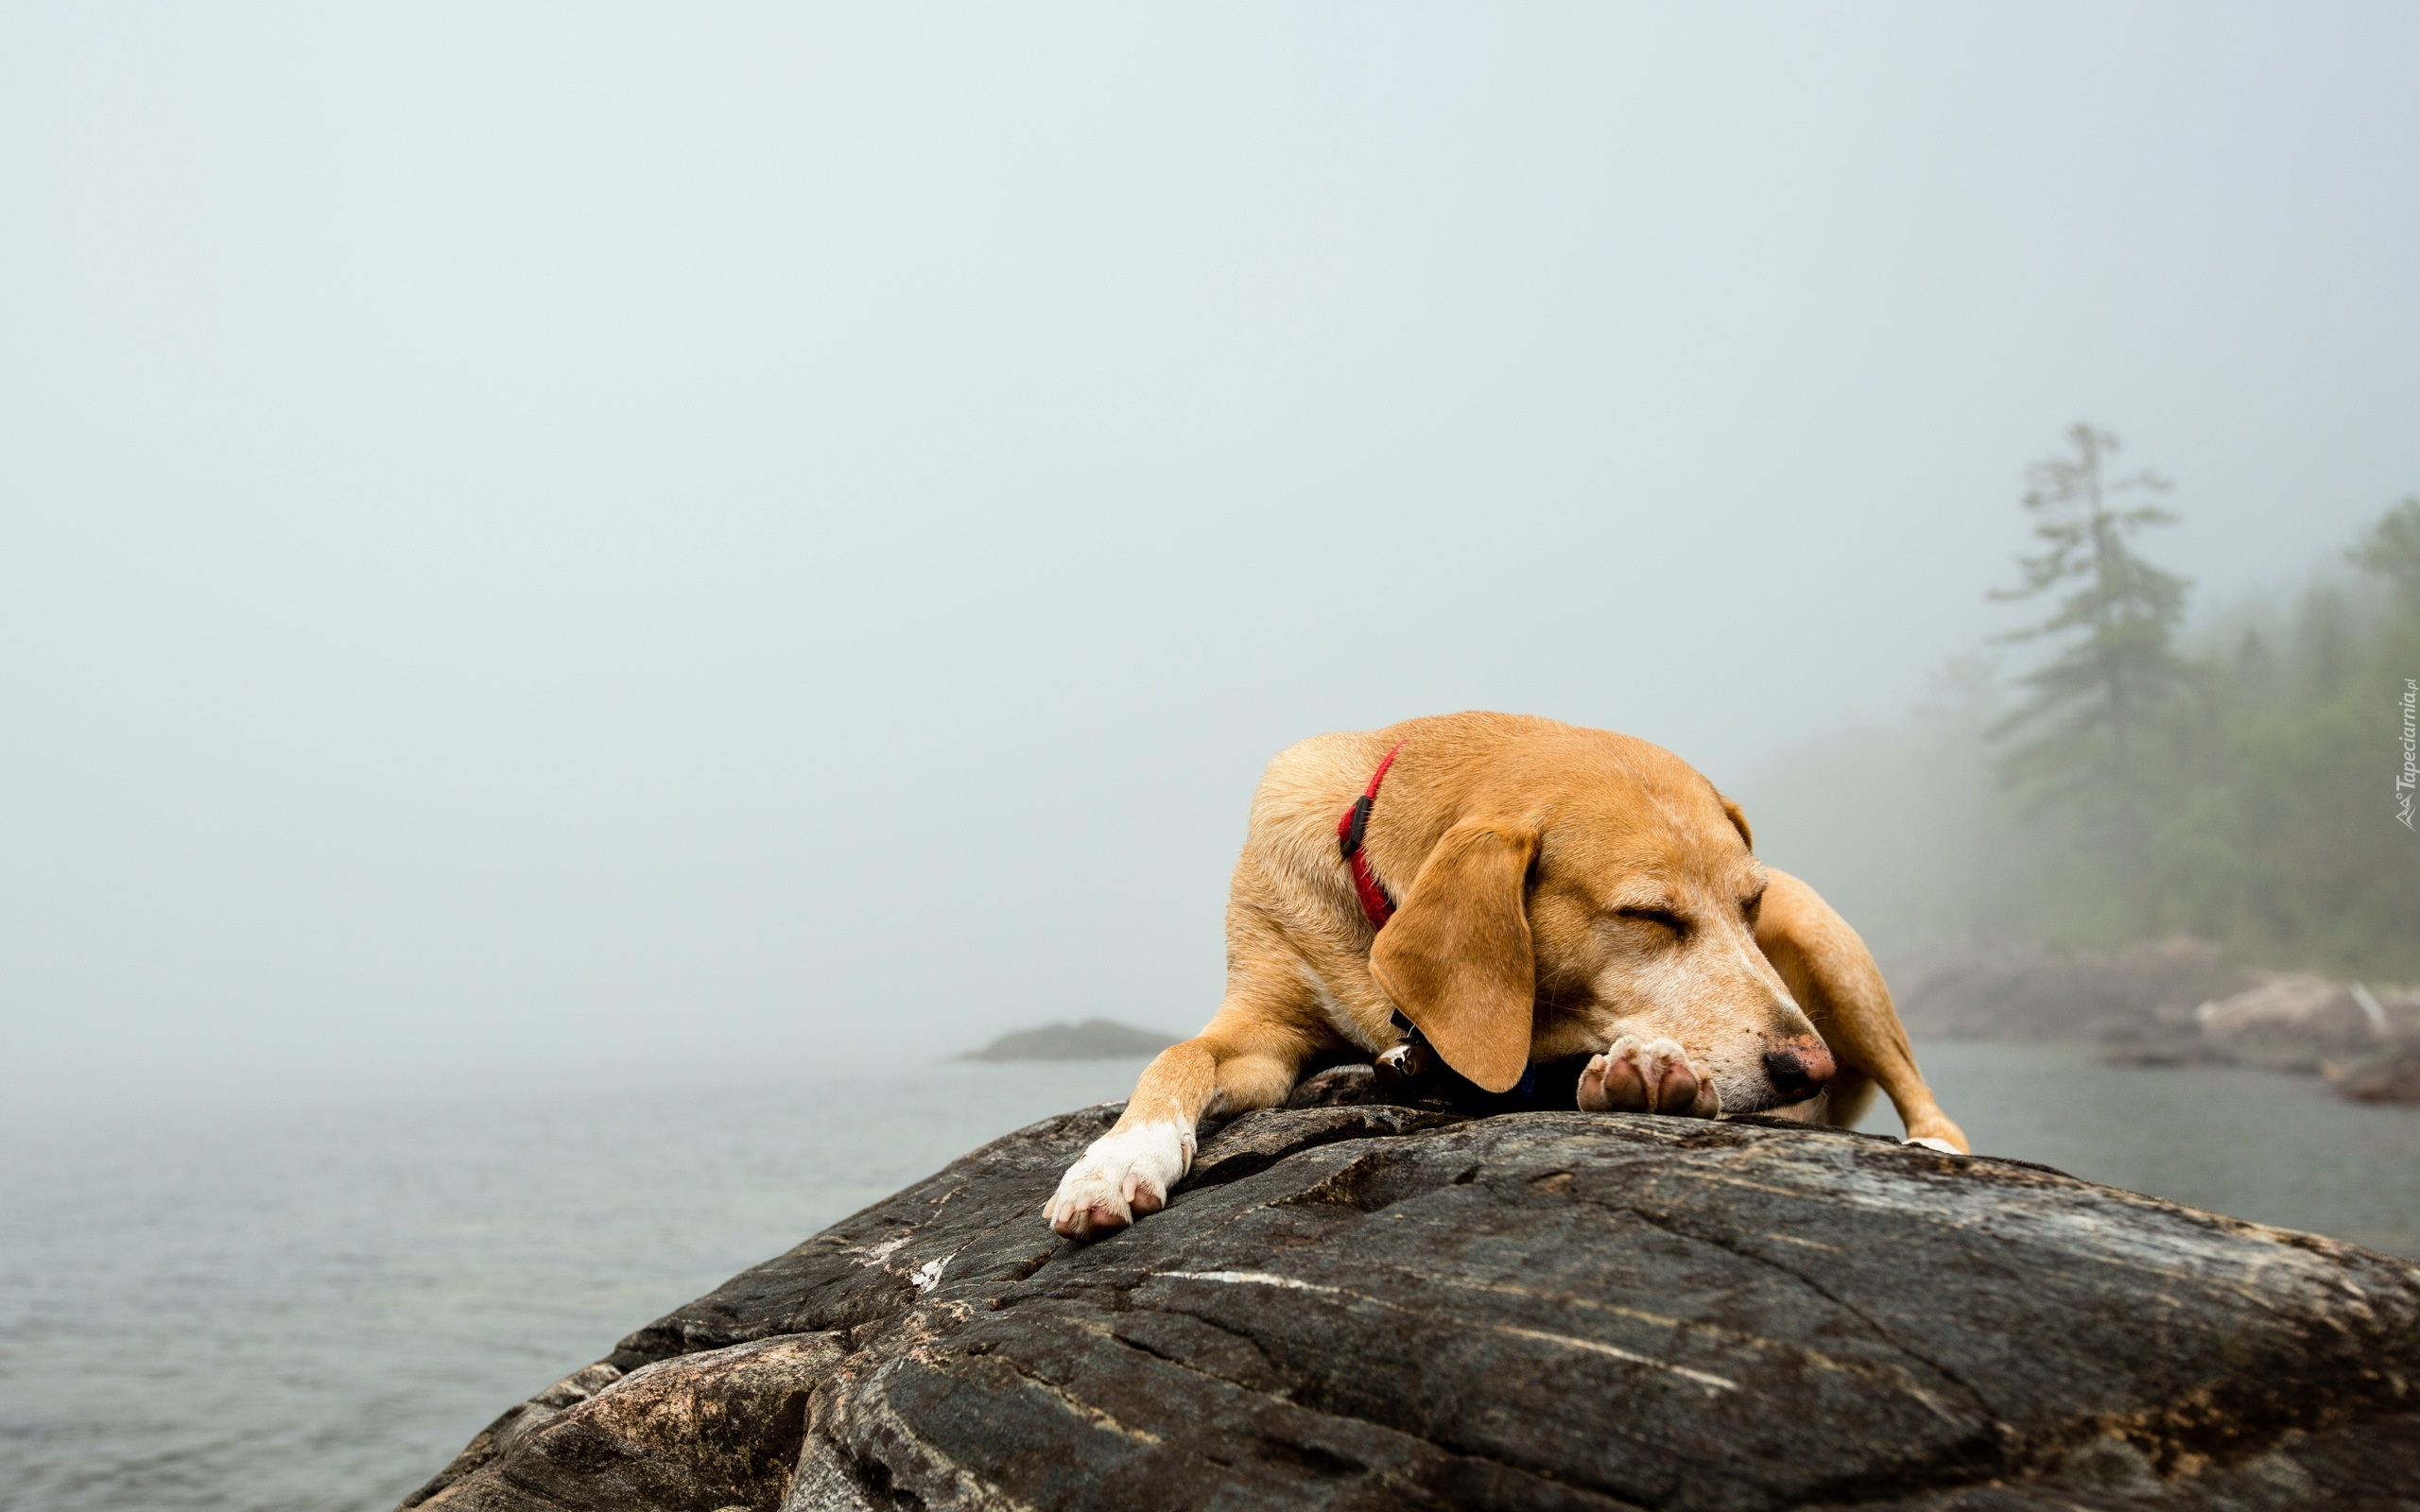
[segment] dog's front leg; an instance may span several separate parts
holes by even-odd
[[[1192,1162],[1199,1121],[1206,1111],[1233,1112],[1282,1103],[1307,1051],[1287,1036],[1223,1011],[1203,1035],[1163,1051],[1146,1069],[1123,1115],[1064,1175],[1045,1213],[1056,1232],[1087,1241],[1125,1228],[1136,1218],[1158,1211]]]
[[[1902,1118],[1907,1142],[1955,1155],[1971,1148],[1962,1129],[1941,1109],[1921,1074],[1883,976],[1861,939],[1806,883],[1776,870],[1769,870],[1769,884],[1756,931],[1757,941],[1844,1070],[1878,1084]]]
[[[1159,1211],[1192,1161],[1198,1120],[1209,1102],[1217,1073],[1217,1057],[1201,1038],[1171,1046],[1150,1063],[1119,1121],[1067,1170],[1046,1211],[1052,1228],[1066,1238],[1090,1239],[1126,1228],[1135,1217]]]

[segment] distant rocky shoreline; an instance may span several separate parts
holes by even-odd
[[[1922,1039],[2093,1042],[2113,1063],[2148,1066],[2228,1064],[2323,1076],[2349,1101],[2420,1103],[2420,989],[2233,965],[2211,942],[2181,936],[2106,954],[2063,954],[2028,948],[1919,952],[1889,964],[1899,1013],[1912,1037]],[[984,1063],[1149,1057],[1177,1040],[1171,1034],[1094,1018],[1014,1031],[956,1058]]]
[[[2336,981],[2308,973],[2261,971],[2227,963],[2215,944],[2182,936],[2107,954],[2061,955],[2028,950],[1928,953],[1894,962],[1892,977],[1902,1021],[1916,1039],[2098,1042],[2110,1061],[2136,1065],[2229,1064],[2323,1076],[2346,1099],[2375,1102],[2420,1102],[2420,991],[2385,985]]]

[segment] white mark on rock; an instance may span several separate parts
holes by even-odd
[[[864,1257],[859,1263],[863,1265],[875,1265],[908,1243],[911,1235],[903,1234],[868,1245],[853,1246],[842,1252]]]
[[[2392,1037],[2392,1028],[2381,1004],[2364,983],[2355,981],[2350,988],[2350,993],[2368,1020],[2374,1038],[2384,1040]]]
[[[1964,1155],[1955,1145],[1945,1140],[1931,1137],[1904,1140],[1905,1144],[1920,1146],[1945,1154],[1955,1155]]]
[[[1729,1379],[1674,1365],[1600,1342],[1506,1324],[1490,1324],[1491,1329],[1507,1334],[1603,1354],[1628,1362],[1651,1366],[1696,1382],[1711,1390],[1738,1390],[1738,1383]]]
[[[909,1278],[920,1292],[930,1292],[941,1280],[947,1260],[943,1258],[929,1261],[916,1269]]]
[[[1345,1295],[1340,1288],[1314,1283],[1274,1273],[1256,1271],[1227,1270],[1213,1272],[1195,1272],[1174,1271],[1158,1273],[1165,1278],[1235,1284],[1257,1284],[1332,1295]]]
[[[1507,1324],[1492,1323],[1481,1325],[1507,1335],[1580,1349],[1662,1370],[1696,1383],[1709,1390],[1738,1391],[1737,1381],[1674,1365],[1601,1342]],[[1409,1311],[1383,1299],[1274,1273],[1242,1270],[1208,1272],[1173,1271],[1157,1273],[1164,1278],[1232,1284],[1261,1285],[1350,1297],[1396,1311]]]

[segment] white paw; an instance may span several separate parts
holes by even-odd
[[[1169,1191],[1189,1167],[1196,1144],[1191,1128],[1164,1121],[1114,1131],[1095,1142],[1063,1177],[1045,1213],[1052,1227],[1060,1235],[1081,1240],[1102,1236],[1129,1226],[1137,1217],[1158,1211],[1167,1202]]]
[[[1930,1137],[1906,1139],[1903,1143],[1926,1148],[1951,1155],[1962,1155],[1966,1153],[1946,1140]]]
[[[1689,1060],[1682,1045],[1668,1039],[1644,1040],[1625,1034],[1602,1054],[1590,1059],[1582,1073],[1578,1089],[1578,1107],[1586,1111],[1646,1111],[1710,1118],[1720,1113],[1720,1099],[1710,1076]]]

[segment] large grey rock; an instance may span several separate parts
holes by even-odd
[[[2237,1222],[2011,1162],[1942,1156],[1875,1138],[1792,1125],[1543,1112],[1474,1119],[1437,1109],[1346,1104],[1247,1114],[1204,1142],[1195,1171],[1166,1211],[1089,1248],[1056,1241],[1038,1214],[1062,1168],[1116,1112],[1088,1108],[1015,1132],[637,1332],[547,1403],[515,1408],[406,1507],[754,1509],[1318,1507],[1697,1508],[2420,1508],[2420,1268],[2344,1244]]]

